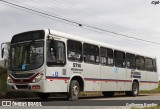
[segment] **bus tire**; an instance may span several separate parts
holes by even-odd
[[[106,97],[110,97],[114,96],[114,93],[116,92],[110,91],[108,92],[102,92],[102,94]]]
[[[37,93],[37,94],[39,98],[44,100],[48,99],[49,95],[49,93]]]
[[[132,85],[132,91],[127,91],[124,93],[128,96],[137,96],[139,93],[139,86],[137,82],[133,82]]]
[[[79,84],[77,80],[71,80],[71,83],[70,84],[68,96],[67,95],[68,100],[73,101],[78,100],[80,92],[80,88]]]

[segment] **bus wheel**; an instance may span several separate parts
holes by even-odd
[[[80,87],[78,81],[76,80],[72,80],[70,84],[70,86],[68,96],[68,100],[69,100],[73,101],[78,100],[79,95],[80,91]]]
[[[110,97],[114,96],[114,92],[112,91],[108,91],[110,92],[102,92],[102,94],[106,97]]]
[[[48,99],[49,95],[49,93],[37,93],[38,97],[45,100]]]
[[[124,93],[128,96],[137,96],[139,93],[139,86],[137,82],[133,82],[132,85],[132,91],[127,91]]]

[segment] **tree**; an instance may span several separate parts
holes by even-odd
[[[4,63],[4,67],[8,67],[9,55],[10,46],[10,42],[6,42],[3,44],[4,52],[4,57],[3,55]]]

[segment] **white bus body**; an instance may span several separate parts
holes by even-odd
[[[47,93],[66,93],[70,94],[69,99],[74,100],[78,99],[78,97],[73,98],[72,91],[77,91],[79,96],[79,91],[102,91],[104,95],[107,95],[106,93],[109,92],[108,95],[112,95],[114,91],[125,91],[127,95],[131,95],[136,96],[139,90],[149,90],[154,89],[158,87],[158,74],[156,68],[155,57],[150,57],[142,54],[134,53],[134,51],[125,49],[104,43],[93,41],[88,39],[59,32],[52,30],[45,29],[44,32],[43,47],[40,48],[38,45],[39,43],[33,45],[34,47],[37,46],[36,50],[43,53],[39,53],[39,57],[43,57],[43,62],[38,68],[34,68],[32,64],[33,69],[25,70],[30,67],[29,65],[25,64],[20,65],[21,70],[17,70],[13,67],[8,69],[8,80],[7,78],[8,89],[12,91],[28,91],[39,92],[41,98],[47,98]],[[127,62],[125,57],[125,63],[119,67],[115,65],[116,61],[115,58],[117,52],[117,56],[121,53],[124,57],[128,53],[135,54],[135,56],[143,56],[144,59],[148,58],[150,63],[152,59],[152,64],[154,63],[154,65],[150,65],[150,64],[143,70],[128,68],[127,65],[130,66],[132,62]],[[53,45],[55,44],[58,48],[57,47],[58,52],[56,51],[60,58],[65,61],[59,60],[55,62],[59,65],[53,64],[48,65],[47,58],[48,50],[50,50],[48,43],[48,40],[53,40]],[[82,45],[82,54],[80,58],[73,52],[69,52],[68,49],[67,42],[68,40],[74,41],[79,41]],[[100,47],[107,48],[113,50],[113,59],[104,59],[104,61],[110,61],[111,65],[102,65],[102,59],[100,53]],[[92,57],[92,54],[84,55],[85,51],[83,46],[86,42],[86,51],[87,49],[87,44],[98,46],[99,52],[97,58],[95,53]],[[14,41],[11,41],[11,46],[13,45],[18,46],[22,46],[20,44],[24,42],[30,42],[22,47],[22,51],[27,53],[27,46],[31,45],[30,40],[26,41],[24,40],[22,41],[14,39]],[[95,60],[93,64],[92,61],[84,62],[84,60],[89,59],[89,55],[91,60]],[[94,46],[91,46],[92,51],[91,49],[90,54],[94,50]],[[80,61],[74,61],[74,60],[76,56]],[[137,86],[134,87],[133,83],[137,83]],[[13,46],[14,50],[9,53],[11,53],[16,51]],[[146,68],[150,68],[150,71],[147,71]],[[35,42],[32,40],[34,44],[38,39],[35,39]],[[73,84],[73,87],[71,87],[71,80]],[[118,58],[120,61],[117,60],[117,63],[122,61]],[[17,61],[14,58],[13,61]],[[32,44],[29,49],[30,51]],[[64,52],[65,56],[62,54]],[[21,59],[23,59],[24,54]],[[151,71],[151,66],[153,67]],[[76,90],[77,86],[79,88]],[[78,82],[78,85],[75,84]],[[51,50],[55,48],[53,47]],[[96,46],[95,50],[97,50]],[[71,57],[71,61],[69,58]],[[136,58],[137,60],[140,58]],[[58,63],[62,63],[61,65]],[[75,57],[72,57],[74,55]],[[37,59],[39,58],[34,58]],[[11,58],[10,61],[11,63]]]

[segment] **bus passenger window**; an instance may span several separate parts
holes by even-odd
[[[153,59],[153,68],[154,72],[157,72],[156,61],[157,60]]]
[[[101,64],[105,66],[105,65],[109,66],[113,66],[113,50],[111,49],[101,47],[100,52],[101,60]]]
[[[81,62],[82,60],[82,43],[77,41],[72,40],[68,40],[67,43],[67,50],[68,60],[73,61],[77,61]]]
[[[140,56],[136,56],[136,66],[138,70],[145,70],[145,64],[144,57]]]
[[[147,71],[153,71],[153,63],[151,58],[145,58],[145,67]]]
[[[126,53],[126,64],[127,68],[131,69],[135,69],[136,67],[136,62],[135,55],[134,54]]]
[[[65,65],[65,46],[64,42],[52,40],[48,40],[47,49],[47,65]]]
[[[54,61],[56,61],[55,52],[53,48],[49,48],[51,49],[47,51],[49,51],[48,56],[48,61],[56,62]]]
[[[84,52],[83,56],[84,60],[84,62],[88,63],[99,64],[99,47],[97,46],[85,43],[84,42],[83,48]]]
[[[115,64],[116,67],[120,67],[124,68],[125,66],[125,53],[124,52],[115,50],[114,52]]]

